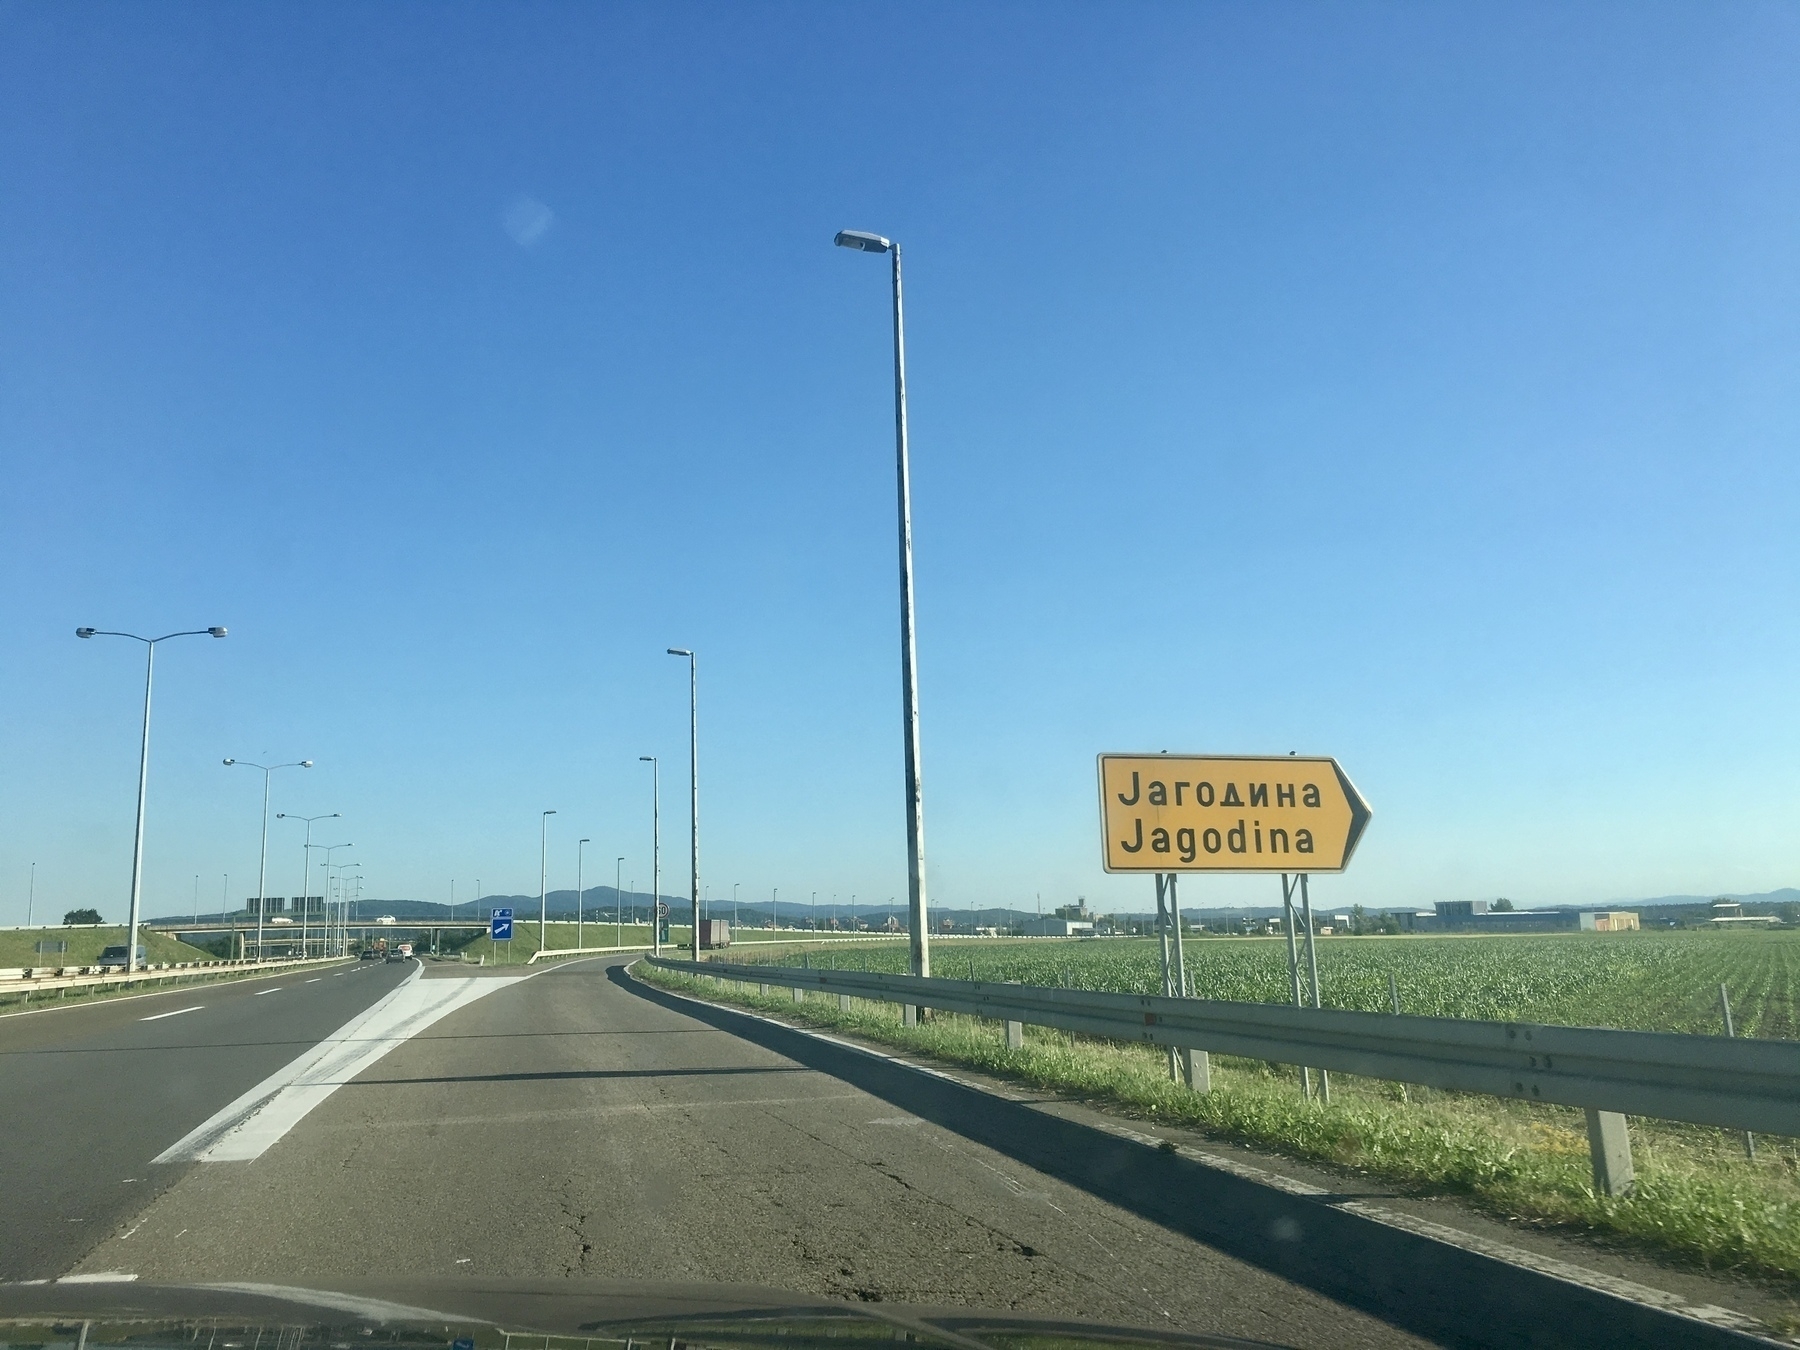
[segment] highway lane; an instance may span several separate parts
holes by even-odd
[[[78,1263],[79,1272],[126,1271],[154,1280],[265,1280],[322,1287],[336,1280],[418,1276],[569,1277],[750,1283],[845,1298],[1077,1315],[1224,1333],[1301,1346],[1423,1345],[1391,1326],[1122,1209],[855,1087],[614,982],[604,957],[550,969],[443,1017],[318,1104],[254,1160],[201,1163]],[[427,967],[427,979],[467,977],[463,968]]]
[[[277,976],[186,987],[0,1017],[0,1237],[0,1279],[44,1278],[61,1274],[83,1253],[182,1177],[185,1167],[150,1167],[150,1159],[201,1121],[383,997],[415,969],[413,964],[357,963],[348,966],[310,967]]]

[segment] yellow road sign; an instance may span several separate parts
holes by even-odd
[[[1098,758],[1104,865],[1107,872],[1333,872],[1345,869],[1372,813],[1334,758],[1101,754]]]

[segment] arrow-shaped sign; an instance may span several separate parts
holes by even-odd
[[[1112,872],[1336,872],[1345,869],[1372,813],[1343,770],[1332,758],[1102,754],[1098,760],[1105,871]]]

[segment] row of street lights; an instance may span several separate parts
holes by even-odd
[[[911,973],[929,976],[928,911],[923,833],[907,410],[906,399],[901,246],[885,237],[865,231],[843,230],[833,238],[836,246],[890,256],[892,295],[903,715]],[[217,626],[147,638],[133,634],[78,627],[77,637],[117,636],[145,643],[147,658],[143,725],[126,960],[135,964],[139,919],[152,685],[155,645],[180,636],[226,637],[226,628]],[[701,948],[701,897],[698,806],[697,659],[692,649],[668,648],[667,654],[688,659],[690,670],[690,906],[695,960]],[[653,827],[655,831],[652,927],[656,945],[660,950],[660,771],[654,756],[642,756],[653,765]],[[258,956],[262,954],[266,868],[269,778],[280,767],[311,767],[311,760],[285,765],[248,765],[265,771],[262,865],[259,869]],[[546,938],[548,816],[557,813],[548,809],[541,816],[540,895],[540,950]],[[297,817],[308,825],[305,857],[309,860],[311,821],[325,817]],[[350,844],[327,847],[326,873],[329,886],[331,852]]]

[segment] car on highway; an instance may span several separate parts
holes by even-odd
[[[364,960],[375,960],[381,955],[375,948],[366,948],[360,954],[359,959]]]
[[[386,957],[386,962],[399,962],[410,959],[410,953],[406,953],[397,948],[388,950]]]
[[[101,969],[112,968],[123,969],[126,965],[126,944],[119,944],[105,947],[96,963]],[[146,948],[141,944],[136,947],[136,963],[142,965],[146,959]]]

